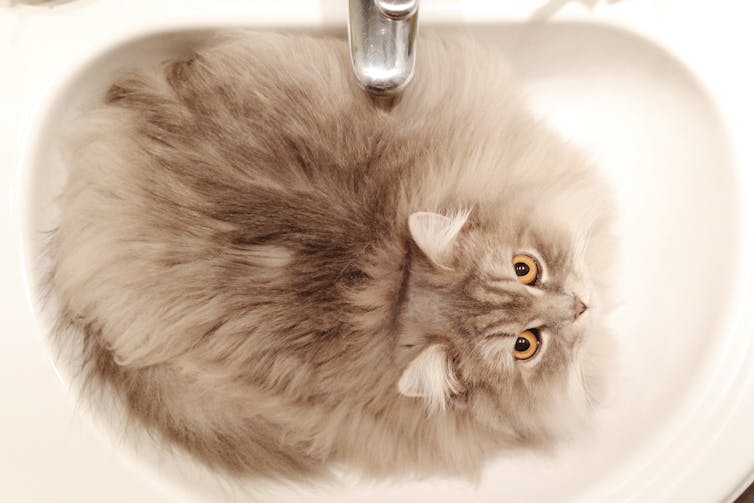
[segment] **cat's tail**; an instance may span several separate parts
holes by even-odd
[[[163,364],[140,367],[119,365],[112,351],[106,347],[99,327],[93,322],[62,316],[54,333],[59,363],[88,410],[92,411],[97,420],[118,437],[119,441],[141,451],[146,446],[164,460],[165,455],[180,458],[187,455],[214,471],[237,478],[255,478],[296,480],[322,477],[322,463],[297,450],[285,448],[279,428],[259,415],[250,414],[253,397],[243,406],[222,401],[226,393],[209,390],[190,374]]]

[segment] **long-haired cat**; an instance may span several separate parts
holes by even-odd
[[[603,325],[611,207],[608,190],[585,158],[532,117],[513,88],[500,56],[461,38],[423,37],[415,79],[390,110],[377,105],[354,83],[345,44],[341,40],[245,33],[220,40],[187,59],[127,74],[109,88],[102,104],[77,124],[69,148],[68,181],[60,200],[61,217],[51,243],[51,285],[60,303],[61,345],[80,345],[89,389],[107,390],[121,400],[132,420],[163,441],[180,447],[210,466],[237,475],[300,477],[324,473],[331,463],[345,464],[369,475],[477,472],[483,461],[506,447],[547,445],[584,425],[598,389],[610,340]]]

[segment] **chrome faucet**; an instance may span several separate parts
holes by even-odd
[[[377,95],[392,95],[403,89],[413,76],[415,63],[415,41],[417,32],[418,0],[349,0],[349,11],[348,30],[350,51],[354,73],[361,86],[371,93]]]

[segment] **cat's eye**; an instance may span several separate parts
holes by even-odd
[[[517,279],[522,283],[526,285],[531,285],[535,284],[540,274],[539,267],[535,259],[527,255],[520,254],[514,256],[512,261]]]
[[[516,360],[527,360],[534,356],[539,348],[540,342],[537,329],[528,329],[523,332],[516,338],[513,355]]]

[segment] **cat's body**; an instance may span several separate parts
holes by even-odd
[[[609,207],[603,185],[578,156],[528,115],[491,53],[459,40],[423,39],[416,78],[392,110],[381,110],[355,85],[343,41],[245,34],[201,51],[192,59],[129,75],[111,86],[104,105],[84,118],[71,147],[69,182],[61,199],[61,221],[52,243],[52,285],[61,303],[61,317],[83,340],[86,379],[115,393],[139,424],[208,464],[232,473],[290,477],[318,474],[331,461],[346,463],[371,474],[449,472],[470,474],[501,447],[542,444],[582,423],[591,399],[587,381],[600,372],[587,361],[605,338],[600,323],[601,274],[608,260],[603,251]],[[542,353],[525,362],[509,358],[516,334],[534,324],[542,328]],[[512,272],[511,255],[528,251],[543,263],[542,285],[523,286]],[[581,317],[576,297],[590,307]]]

